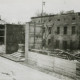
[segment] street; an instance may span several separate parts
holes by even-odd
[[[0,80],[61,80],[57,78],[53,76],[51,76],[49,75],[39,71],[33,69],[20,64],[12,61],[4,58],[2,57],[0,57]]]

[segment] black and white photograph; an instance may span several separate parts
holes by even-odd
[[[0,80],[80,80],[80,0],[0,0]]]

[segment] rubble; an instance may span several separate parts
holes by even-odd
[[[65,59],[70,60],[80,60],[80,50],[76,50],[72,51],[68,49],[67,50],[55,49],[51,51],[47,50],[41,50],[33,49],[29,51],[35,52],[46,55],[53,56]]]

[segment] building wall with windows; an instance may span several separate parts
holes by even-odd
[[[77,13],[69,13],[71,14],[57,15],[56,19],[57,19],[54,23],[54,24],[53,28],[52,33],[54,37],[54,42],[53,40],[54,46],[54,48],[69,49],[78,49],[79,44],[78,46],[79,40],[79,33],[78,35],[79,27],[80,23],[78,22],[80,21],[79,14]]]
[[[33,19],[30,21],[38,23],[43,23],[43,28],[44,28],[43,32],[44,30],[43,35],[43,40],[45,40],[45,48],[52,49],[56,48],[63,49],[76,49],[80,48],[80,28],[79,30],[80,26],[80,14],[78,11],[77,13],[71,12],[73,13],[69,13],[61,14],[51,15],[40,17],[34,17],[30,18]]]

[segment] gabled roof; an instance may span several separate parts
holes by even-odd
[[[31,19],[37,18],[46,17],[52,17],[56,15],[45,15],[47,16],[43,16],[31,17]]]

